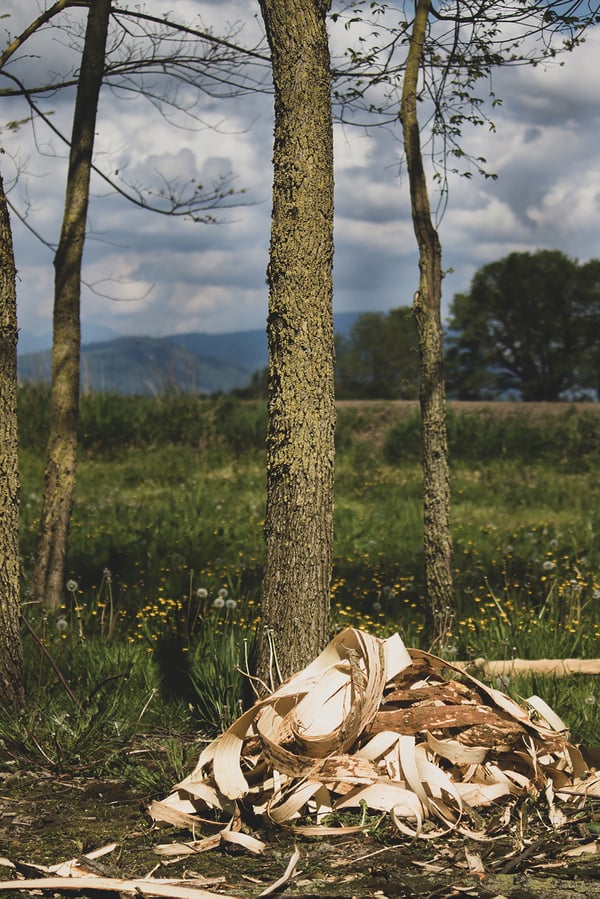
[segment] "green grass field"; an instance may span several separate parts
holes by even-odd
[[[180,395],[141,399],[87,395],[82,402],[82,446],[68,566],[71,591],[65,585],[64,606],[51,616],[27,604],[27,585],[33,557],[43,480],[47,403],[42,389],[24,388],[20,394],[23,588],[26,617],[48,647],[86,709],[97,709],[95,721],[117,719],[120,736],[167,721],[175,729],[197,725],[213,731],[237,713],[245,684],[235,665],[244,666],[258,612],[265,494],[264,453],[265,412],[262,405],[225,398],[207,402]],[[489,408],[451,409],[449,420],[452,478],[457,618],[448,658],[600,657],[600,410],[499,405]],[[352,624],[382,635],[398,630],[407,645],[429,648],[424,621],[419,414],[413,404],[341,404],[338,417],[333,602],[334,627]],[[575,740],[598,742],[600,693],[594,680],[584,677],[513,684],[514,692],[540,692],[573,728]],[[40,676],[40,647],[26,634],[30,688],[36,718],[62,715],[64,691],[46,660]],[[62,732],[62,765],[73,756],[76,737]],[[182,665],[187,692],[170,682]],[[30,718],[19,738],[25,746],[33,731]],[[197,698],[212,695],[207,708]],[[74,732],[88,720],[84,714]]]

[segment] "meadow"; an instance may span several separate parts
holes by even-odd
[[[237,714],[248,697],[247,669],[259,608],[265,487],[264,459],[265,405],[228,396],[206,401],[181,394],[142,398],[94,395],[82,397],[80,465],[63,605],[51,614],[28,603],[27,584],[33,558],[42,487],[48,404],[44,388],[27,386],[20,391],[23,591],[29,703],[17,723],[0,714],[0,740],[15,765],[24,758],[60,770],[96,768],[120,773],[156,789],[165,789],[185,771],[185,735],[217,732]],[[448,423],[451,456],[457,616],[446,658],[600,658],[600,410],[597,406],[451,405]],[[334,629],[352,624],[382,636],[398,630],[406,645],[429,649],[424,615],[419,414],[413,403],[340,403],[337,438],[334,574],[331,593]],[[518,697],[540,693],[566,721],[576,741],[598,745],[600,693],[595,677],[505,679],[499,686]],[[123,761],[122,746],[140,736],[160,742],[161,752]]]

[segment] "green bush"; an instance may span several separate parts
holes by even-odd
[[[470,463],[484,464],[504,459],[526,463],[552,462],[576,470],[585,470],[595,466],[600,458],[600,416],[595,412],[580,412],[573,408],[564,415],[555,413],[528,415],[526,403],[518,411],[507,413],[499,403],[496,408],[477,411],[456,412],[450,409],[447,416],[448,445],[451,464]],[[394,465],[420,460],[422,451],[421,419],[418,414],[399,417],[397,422],[389,428],[385,438],[384,450],[385,460]]]
[[[262,401],[242,401],[231,395],[208,400],[196,395],[180,392],[168,392],[154,396],[126,396],[109,393],[84,394],[80,401],[79,439],[81,451],[111,457],[127,449],[174,445],[230,451],[237,456],[264,449],[266,430],[266,404]],[[43,384],[25,384],[19,390],[19,432],[21,448],[44,452],[47,443],[50,423],[49,388]]]

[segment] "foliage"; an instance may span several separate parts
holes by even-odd
[[[476,172],[486,178],[498,177],[489,169],[486,159],[469,151],[465,135],[473,127],[495,128],[489,112],[503,102],[494,91],[493,72],[500,66],[538,64],[572,50],[584,40],[584,31],[599,21],[596,4],[555,0],[542,4],[524,2],[484,0],[476,3],[427,4],[425,33],[419,47],[421,59],[418,99],[424,111],[421,117],[426,124],[422,143],[433,165],[434,179],[440,188],[439,211],[444,210],[448,194],[448,177],[450,173],[469,178]],[[418,4],[390,3],[385,0],[351,0],[331,14],[334,21],[342,20],[349,37],[343,61],[337,66],[334,96],[342,121],[349,124],[392,127],[400,125],[398,111],[407,68],[410,39]]]
[[[167,699],[185,699],[207,733],[216,734],[231,724],[243,710],[244,701],[251,693],[248,676],[257,619],[257,607],[254,594],[243,591],[241,579],[228,578],[229,587],[220,587],[213,593],[203,586],[193,589],[193,575],[190,575],[188,598],[175,599],[162,595],[153,603],[147,604],[135,614],[135,628],[130,639],[148,644],[151,649],[163,697]]]
[[[475,274],[469,293],[456,295],[451,306],[447,360],[448,386],[450,394],[462,399],[493,398],[512,392],[526,400],[551,401],[598,396],[598,352],[596,336],[600,328],[600,260],[580,264],[557,251],[544,250],[536,253],[513,253],[503,259],[485,266]]]
[[[234,685],[244,664],[243,640],[251,638],[261,574],[265,483],[262,456],[251,440],[233,446],[211,422],[200,445],[189,445],[193,408],[214,423],[224,408],[221,399],[187,406],[177,395],[138,401],[150,420],[152,410],[161,409],[157,445],[142,430],[139,446],[127,422],[136,413],[127,400],[83,397],[81,410],[98,403],[107,422],[81,456],[68,575],[79,583],[75,593],[65,589],[63,607],[44,620],[27,601],[27,562],[33,548],[43,473],[42,448],[22,450],[22,534],[25,612],[37,633],[43,637],[82,705],[105,678],[131,670],[128,677],[108,681],[93,698],[102,727],[88,739],[106,742],[111,767],[126,764],[129,776],[164,782],[174,770],[167,735],[214,731],[236,706],[222,671],[233,672]],[[600,506],[597,499],[600,417],[596,408],[532,414],[531,407],[496,404],[484,411],[450,412],[457,620],[451,643],[455,657],[545,656],[549,651],[592,657],[600,655]],[[416,405],[371,404],[339,409],[332,609],[335,628],[352,624],[382,636],[398,629],[407,645],[429,648],[423,605],[422,515],[419,422]],[[100,748],[82,751],[91,717],[74,720],[77,711],[29,633],[25,633],[30,708],[19,721],[21,751],[39,762],[42,757],[31,741],[32,732],[54,765],[103,764]],[[574,729],[575,738],[593,740],[599,706],[587,701],[590,685],[570,713],[561,712]],[[186,674],[177,691],[164,679],[163,648]],[[21,414],[45,408],[32,387],[21,390]],[[223,588],[238,602],[234,617],[211,606]],[[139,758],[126,753],[151,731],[158,736],[152,750]],[[257,422],[264,413],[264,403],[241,404],[244,414]],[[202,707],[190,675],[212,708]],[[56,628],[61,616],[67,624],[64,639]],[[240,410],[236,402],[230,407],[233,423]],[[175,434],[180,443],[159,442]],[[33,438],[36,422],[25,423]],[[65,727],[54,722],[66,712]],[[566,678],[558,690],[571,690]]]
[[[84,452],[109,457],[122,453],[130,447],[150,447],[178,445],[202,448],[209,446],[227,451],[232,450],[237,454],[264,448],[266,428],[266,407],[264,403],[245,403],[233,396],[224,396],[209,400],[194,394],[174,391],[152,396],[128,396],[110,393],[86,393],[80,399],[80,424],[79,445]],[[48,386],[42,383],[25,383],[19,389],[19,434],[21,448],[36,451],[46,444],[49,428]]]
[[[26,605],[24,634],[28,701],[19,714],[0,705],[0,758],[55,772],[83,772],[97,776],[118,774],[143,787],[164,791],[183,776],[190,759],[186,749],[193,732],[214,736],[237,717],[246,697],[247,679],[243,673],[252,644],[255,615],[254,601],[234,592],[240,585],[232,582],[212,595],[206,588],[191,589],[186,600],[173,601],[161,596],[131,616],[114,605],[111,573],[105,569],[100,588],[94,593],[82,590],[74,580],[66,583],[67,600],[55,612],[37,611],[38,606]]]
[[[57,771],[78,770],[89,772],[105,770],[124,752],[137,732],[146,726],[146,716],[156,724],[158,719],[153,716],[156,693],[143,651],[123,641],[81,640],[77,632],[63,629],[64,616],[60,615],[48,619],[31,615],[31,631],[25,633],[25,650],[28,702],[18,716],[2,709],[0,713],[0,739],[4,754],[10,758],[27,757],[30,765]],[[159,715],[165,723],[174,716]]]
[[[530,415],[525,405],[510,413],[503,410],[501,404],[462,414],[449,410],[447,422],[450,453],[453,462],[458,465],[468,463],[492,463],[502,461],[528,463],[533,462],[558,463],[564,468],[581,471],[594,466],[600,450],[600,417],[594,407],[585,412],[566,404],[564,414]],[[416,412],[412,415],[400,417],[387,431],[384,447],[385,458],[391,464],[397,465],[407,462],[418,462],[420,458],[420,420]]]
[[[408,306],[386,312],[363,313],[353,325],[347,336],[340,335],[336,340],[336,396],[340,399],[353,398],[412,399],[417,397],[419,364],[417,332],[412,311]]]

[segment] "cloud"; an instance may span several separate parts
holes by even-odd
[[[265,276],[269,240],[273,118],[272,97],[264,93],[220,101],[205,95],[190,103],[191,115],[179,114],[171,124],[155,104],[118,90],[103,90],[97,129],[97,165],[124,187],[127,183],[159,191],[167,182],[212,184],[219,175],[232,171],[244,205],[217,213],[220,225],[205,225],[143,212],[118,195],[96,175],[93,179],[84,269],[83,313],[84,321],[101,323],[123,333],[160,334],[198,330],[212,332],[264,327],[267,299]],[[564,66],[518,68],[497,73],[494,86],[504,105],[489,112],[496,124],[496,133],[480,127],[465,130],[464,141],[467,151],[487,159],[498,180],[451,176],[447,208],[440,226],[445,267],[455,269],[444,281],[444,312],[454,293],[467,289],[475,269],[512,251],[554,247],[584,260],[599,255],[596,236],[600,230],[600,169],[596,152],[600,109],[600,83],[595,74],[600,46],[600,28],[594,28],[584,45],[566,57]],[[409,303],[418,280],[417,254],[398,131],[335,125],[336,193],[335,310],[387,309]],[[46,240],[56,240],[61,222],[67,149],[42,123],[0,136],[8,152],[0,161],[5,183],[13,182],[13,158],[19,158],[25,170],[9,197]],[[12,215],[19,276],[18,297],[20,326],[35,333],[50,330],[53,282],[52,255]],[[181,0],[176,13],[216,32],[245,24],[238,40],[257,41],[262,31],[257,5],[249,0]],[[37,80],[62,65],[60,33],[49,29],[32,48],[32,70]],[[73,91],[39,100],[64,132],[70,131]],[[24,24],[33,4],[9,0],[12,33]],[[24,103],[4,101],[3,121],[25,115]],[[159,0],[148,0],[147,11],[160,14],[164,10]],[[26,59],[18,63],[20,74],[28,73]],[[344,34],[335,37],[337,49],[344,47]],[[432,206],[438,198],[431,184]]]

